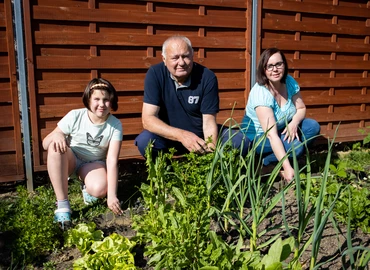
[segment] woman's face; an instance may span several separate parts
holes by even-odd
[[[275,82],[280,82],[284,74],[285,68],[284,62],[282,58],[280,53],[274,53],[269,59],[265,67],[265,73],[270,82],[274,83]]]

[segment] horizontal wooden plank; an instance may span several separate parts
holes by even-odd
[[[177,13],[174,8],[174,12],[170,13],[146,12],[146,13],[128,10],[107,10],[79,8],[70,7],[66,8],[62,7],[36,6],[32,6],[32,10],[33,18],[39,20],[49,20],[72,21],[94,22],[127,23],[150,24],[185,26],[235,28],[246,28],[246,21],[245,16],[241,17],[227,16],[227,10],[224,17],[207,15],[192,16],[190,21],[189,18],[192,14]]]
[[[141,47],[146,47],[150,46],[161,47],[166,38],[166,37],[158,35],[123,34],[111,33],[63,32],[63,35],[58,31],[35,31],[35,43],[39,45],[101,45]],[[239,37],[233,36],[211,37],[205,37],[189,36],[190,39],[194,48],[212,48],[245,49],[246,45],[244,36]],[[234,42],[229,42],[231,38]],[[0,41],[0,49],[1,47],[1,39]]]
[[[338,129],[337,133],[336,131],[336,127],[332,128],[334,129],[327,130],[325,126],[326,125],[322,125],[321,131],[320,134],[322,134],[327,140],[327,138],[331,139],[335,138],[336,143],[337,142],[341,142],[354,141],[362,140],[365,136],[359,132],[359,128],[355,127],[348,127],[345,123],[341,122]]]
[[[83,93],[84,90],[88,81],[84,80],[47,80],[42,81],[37,81],[37,87],[38,93],[42,94],[53,93]],[[132,91],[143,91],[144,85],[144,81],[145,73],[140,75],[141,79],[109,80],[115,88],[117,92]],[[136,77],[140,77],[136,74],[132,75]]]
[[[1,114],[0,121],[0,127],[13,127],[13,117],[12,108],[11,104],[6,104],[8,105],[4,105],[0,106],[0,116]]]
[[[7,53],[8,51],[7,41],[4,35],[4,37],[2,36],[0,36],[0,52],[3,53]]]
[[[301,69],[305,70],[309,69],[324,70],[370,70],[370,61],[357,61],[335,60],[309,60],[291,59],[287,59],[289,67],[289,69]]]
[[[370,94],[368,95],[358,95],[360,94],[352,95],[331,95],[333,96],[325,95],[319,95],[321,96],[313,95],[305,95],[305,91],[301,91],[303,99],[306,105],[334,105],[355,104],[370,104]]]
[[[301,88],[308,87],[362,87],[370,87],[370,77],[368,78],[349,77],[323,78],[314,77],[310,78],[306,77],[308,78],[295,78],[299,84]]]
[[[112,58],[111,56],[36,56],[36,65],[38,69],[147,69],[152,65],[156,64],[162,61],[161,57],[120,57],[120,56]],[[211,69],[245,69],[248,64],[245,59],[239,59],[233,58],[223,62],[222,59],[201,59],[195,57],[194,61],[199,63]]]
[[[289,12],[296,12],[317,14],[339,16],[358,17],[365,18],[369,18],[369,9],[365,7],[365,3],[362,7],[348,7],[335,5],[331,5],[321,4],[317,2],[313,3],[305,2],[299,2],[291,0],[283,0],[285,1],[279,0],[280,1],[274,0],[263,0],[263,9],[267,9],[284,11]]]
[[[333,34],[354,35],[359,35],[361,36],[370,35],[370,27],[367,27],[364,23],[363,27],[356,27],[356,28],[349,26],[345,26],[338,24],[332,24],[331,21],[326,24],[321,22],[320,23],[316,22],[298,21],[284,19],[278,18],[280,19],[263,19],[262,24],[263,30],[290,31],[298,32],[317,33]]]
[[[7,152],[12,151],[14,152],[16,150],[15,145],[15,137],[14,130],[5,130],[1,131],[0,129],[0,139],[1,137],[0,144],[0,152]]]
[[[12,102],[12,99],[10,89],[0,89],[0,102],[10,102],[8,103]]]
[[[6,27],[6,23],[5,18],[6,20],[5,13],[6,12],[0,12],[0,27]]]
[[[23,174],[17,174],[13,173],[15,174],[5,175],[0,175],[0,182],[5,183],[5,182],[9,182],[25,180],[25,175]],[[12,173],[12,171],[7,171],[8,173]]]
[[[351,121],[355,121],[370,120],[370,115],[368,112],[364,112],[349,110],[347,110],[347,113],[325,113],[321,110],[314,110],[312,109],[307,111],[306,115],[308,118],[312,118],[318,121],[319,122],[330,122]]]
[[[8,80],[9,76],[9,65],[6,63],[0,63],[0,78],[2,79],[7,78]]]
[[[266,39],[266,38],[262,40],[262,48],[276,47],[284,51],[291,50],[296,51],[321,52],[334,52],[357,53],[368,53],[370,50],[370,44],[350,42],[330,42],[330,38],[329,37],[323,38],[322,42],[317,41],[301,41],[303,40],[298,41],[285,39]]]
[[[176,0],[176,4],[187,4],[191,5],[208,6],[216,6],[224,8],[232,7],[233,8],[247,8],[247,1],[233,0],[183,0]],[[174,1],[172,0],[152,0],[149,2],[158,3],[169,3],[173,5],[175,5]]]

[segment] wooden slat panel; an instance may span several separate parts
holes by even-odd
[[[5,104],[0,106],[0,116],[1,114],[0,121],[0,127],[12,127],[14,123],[13,124],[13,119],[12,106],[8,104]]]
[[[12,151],[12,152],[16,151],[15,145],[15,141],[14,130],[3,130],[5,131],[0,130],[0,139],[1,137],[0,144],[0,152],[8,152]]]
[[[181,4],[197,5],[212,6],[217,6],[225,8],[229,7],[238,8],[247,8],[246,1],[234,0],[190,0],[192,1],[186,0],[176,0],[176,3]],[[168,3],[172,4],[175,2],[172,0],[152,0],[149,2],[160,3]]]
[[[9,73],[7,72],[9,72],[8,68],[9,68],[8,64],[4,63],[0,63],[0,77],[1,79],[5,78],[9,78]]]
[[[370,87],[370,77],[368,78],[359,78],[353,77],[337,78],[339,77],[333,78],[323,78],[313,77],[311,78],[295,78],[299,84],[301,88],[308,87],[353,87]]]
[[[311,3],[292,1],[286,0],[282,1],[270,0],[263,0],[263,9],[270,9],[282,11],[295,12],[309,13],[327,15],[336,15],[354,17],[358,17],[369,18],[369,9],[361,7],[346,7],[334,5],[328,5],[317,3]]]
[[[300,41],[288,40],[279,39],[281,40],[273,39],[263,39],[262,46],[266,48],[271,47],[276,47],[284,51],[289,50],[297,50],[312,51],[335,52],[360,53],[368,53],[370,50],[370,44],[349,42],[330,42],[329,37],[324,40],[323,38],[322,42],[314,41]]]
[[[46,31],[42,32],[38,31],[35,34],[35,43],[39,45],[84,45],[88,42],[89,45],[103,45],[126,46],[140,47],[145,46],[153,46],[162,47],[164,37],[161,36],[155,36],[135,34],[135,35],[130,34],[104,33],[65,32],[61,34],[62,33],[54,31]],[[205,48],[220,48],[224,49],[229,48],[238,48],[242,49],[245,48],[245,37],[226,36],[216,38],[214,37],[209,38],[207,37],[191,37],[191,41],[194,48],[200,47]],[[233,42],[229,42],[232,37]]]
[[[38,93],[42,94],[43,93],[81,93],[81,96],[86,86],[87,82],[86,80],[81,81],[71,80],[50,80],[44,81],[38,81]],[[140,75],[140,79],[135,79],[129,80],[131,79],[117,80],[109,80],[118,92],[131,91],[143,91],[144,87],[144,80],[145,74]],[[135,73],[133,76],[138,77]]]
[[[225,16],[221,17],[217,16],[206,16],[192,17],[190,21],[187,15],[185,14],[173,12],[171,13],[163,13],[149,12],[145,13],[127,10],[107,10],[76,8],[72,7],[68,8],[51,7],[43,6],[33,6],[33,13],[34,19],[45,20],[77,21],[98,22],[127,23],[136,23],[183,26],[205,26],[219,27],[246,28],[246,24],[245,17],[232,17]]]
[[[0,82],[0,102],[12,102],[11,92],[9,83],[7,82]]]
[[[0,37],[0,52],[7,52],[8,50],[7,44],[6,42],[6,38],[4,37]]]
[[[305,60],[291,59],[287,61],[290,69],[306,69],[327,70],[370,70],[370,61],[352,61],[330,60]]]
[[[330,95],[319,95],[321,96],[313,95],[305,95],[305,91],[302,91],[302,96],[304,101],[306,105],[326,105],[355,104],[359,104],[370,103],[370,94],[368,95],[360,95],[360,94],[340,96],[336,95],[328,96]]]
[[[318,121],[319,122],[330,122],[351,121],[359,121],[367,119],[370,119],[370,114],[367,112],[361,112],[358,107],[357,111],[356,109],[347,108],[340,110],[339,108],[335,108],[334,112],[332,113],[328,113],[326,108],[326,110],[319,108],[311,108],[306,114],[307,117],[312,118]],[[338,109],[338,112],[335,110]]]
[[[36,59],[36,64],[39,69],[133,69],[146,69],[152,65],[159,63],[162,59],[160,57],[152,58],[126,57],[117,57],[103,56],[96,57],[88,56],[38,56]],[[219,59],[198,59],[195,57],[194,61],[206,66],[211,69],[245,69],[246,63],[245,59],[228,59],[228,61],[222,61]]]
[[[295,21],[291,20],[275,19],[263,19],[262,23],[264,30],[277,30],[284,29],[284,31],[304,32],[313,33],[339,34],[352,35],[370,35],[370,27],[367,27],[364,23],[363,27],[356,27],[356,28],[349,26],[351,25],[345,26],[336,24],[332,24],[331,21],[326,24],[321,23],[318,28],[317,22]]]

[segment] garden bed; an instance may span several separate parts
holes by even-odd
[[[141,195],[138,191],[141,184],[147,182],[148,175],[146,166],[143,161],[133,161],[135,162],[121,164],[120,171],[120,179],[118,193],[118,197],[123,201],[124,215],[117,217],[111,213],[107,212],[92,219],[97,226],[96,228],[103,231],[105,236],[115,233],[122,235],[130,239],[138,233],[133,228],[133,214],[140,214],[142,205],[133,205]],[[335,228],[331,222],[328,221],[323,232],[316,263],[327,262],[319,268],[322,269],[334,269],[349,268],[349,257],[342,258],[342,253],[347,247],[347,229],[345,223]],[[81,257],[81,253],[77,248],[71,247],[65,247],[46,256],[40,261],[32,266],[35,269],[46,269],[47,262],[51,262],[51,269],[73,269],[73,263],[76,259]],[[298,210],[296,200],[296,195],[292,189],[286,193],[285,200],[285,219],[291,224],[297,223],[298,215]],[[277,224],[282,224],[284,219],[282,213],[282,206],[280,201],[258,227],[260,231],[267,229]],[[7,241],[11,241],[12,235],[5,233],[0,236],[0,269],[9,269],[9,260],[11,252],[7,247]],[[231,228],[226,232],[221,230],[217,220],[212,219],[211,229],[216,231],[219,236],[226,242],[230,244],[236,244],[239,237],[238,231]],[[351,231],[352,241],[352,246],[370,246],[370,234],[364,232],[359,228]],[[133,250],[135,254],[135,265],[141,269],[155,269],[147,264],[150,258],[144,256],[144,246],[136,245]],[[13,200],[17,195],[15,191],[15,185],[9,184],[5,184],[0,187],[0,200]],[[309,268],[312,248],[308,247],[300,258],[300,262],[304,270]],[[286,185],[281,178],[277,178],[270,192],[276,194]],[[275,229],[257,240],[262,243],[280,233],[282,229]],[[44,173],[37,174],[36,185],[46,185],[48,176]],[[313,219],[307,226],[304,237],[307,239],[314,230]],[[246,250],[249,245],[247,237],[244,244]],[[262,254],[267,253],[268,249],[261,249]],[[282,238],[288,237],[287,233],[283,233]],[[337,153],[344,149],[339,148]],[[245,211],[250,211],[247,206]],[[325,150],[322,154],[326,155]],[[370,168],[370,164],[366,168]]]

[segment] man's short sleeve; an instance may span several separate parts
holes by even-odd
[[[143,98],[144,103],[146,103],[154,105],[159,106],[161,102],[161,88],[158,79],[158,77],[154,68],[149,68],[146,75],[144,83],[144,100]]]
[[[213,75],[205,87],[203,100],[202,101],[201,109],[200,109],[202,114],[215,114],[219,112],[219,93],[217,76]]]

